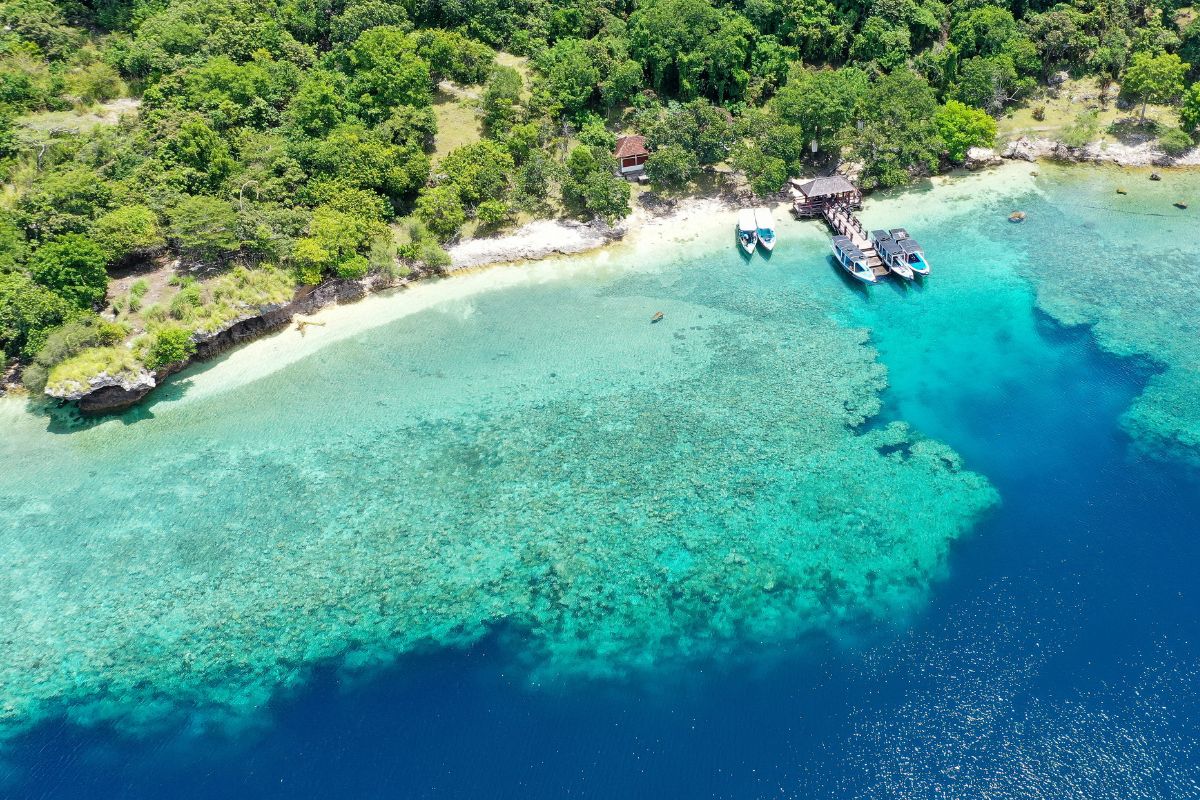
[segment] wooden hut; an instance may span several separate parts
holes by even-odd
[[[834,175],[805,181],[794,179],[789,180],[789,188],[793,203],[793,210],[796,215],[806,217],[819,216],[828,205],[846,205],[853,209],[861,206],[861,193],[850,181],[843,177]]]
[[[644,171],[644,167],[649,155],[645,145],[645,138],[640,135],[628,135],[618,137],[614,154],[619,166],[619,174],[624,177],[639,174]]]

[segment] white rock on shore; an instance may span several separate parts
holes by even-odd
[[[1021,137],[1008,143],[1000,155],[1006,159],[1032,162],[1045,158],[1073,161],[1116,164],[1122,166],[1177,166],[1181,167],[1200,166],[1200,148],[1195,148],[1180,156],[1173,158],[1164,153],[1153,139],[1134,144],[1097,141],[1080,148],[1073,148],[1052,139]]]
[[[447,249],[451,259],[450,270],[460,269],[498,263],[538,259],[557,254],[575,254],[598,248],[625,235],[625,226],[610,227],[599,221],[586,224],[569,220],[538,220],[522,226],[510,234],[492,237],[464,240]]]

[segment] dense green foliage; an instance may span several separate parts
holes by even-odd
[[[1200,24],[1165,0],[990,2],[983,0],[635,0],[454,0],[355,0],[326,4],[295,0],[111,0],[85,4],[50,0],[0,0],[0,175],[8,185],[0,215],[0,344],[7,358],[34,359],[58,328],[95,312],[130,323],[125,349],[154,364],[183,351],[180,331],[236,317],[238,310],[203,286],[235,273],[247,288],[235,295],[247,308],[279,295],[281,279],[307,285],[378,274],[396,279],[418,266],[439,269],[448,261],[438,243],[539,215],[567,213],[616,221],[631,209],[631,185],[615,175],[615,134],[641,132],[651,154],[646,169],[653,188],[685,192],[707,171],[732,167],[761,195],[777,192],[789,176],[830,169],[840,160],[859,162],[864,187],[888,187],[960,162],[970,147],[994,141],[997,118],[1059,80],[1059,70],[1121,83],[1123,97],[1139,105],[1180,102],[1181,130],[1159,130],[1160,146],[1172,155],[1186,150],[1200,120]],[[187,278],[145,301],[146,289],[110,291],[109,273],[168,268]],[[51,117],[117,98],[141,109],[119,121],[59,126]],[[1084,115],[1062,135],[1080,145],[1096,136],[1096,117]],[[438,131],[438,120],[463,119],[477,118],[479,129]],[[71,348],[55,347],[37,358],[66,357]]]

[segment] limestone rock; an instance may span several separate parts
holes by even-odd
[[[68,386],[52,388],[48,386],[45,392],[49,397],[76,403],[80,410],[86,413],[108,413],[126,409],[137,403],[157,385],[155,374],[143,369],[134,374],[123,374],[113,375],[103,372],[88,379],[86,383],[74,383]]]
[[[993,149],[981,147],[972,147],[967,152],[964,166],[970,170],[976,170],[999,165],[1004,160]]]
[[[1008,143],[1001,155],[1005,159],[1035,162],[1039,157],[1049,154],[1045,148],[1024,136]]]

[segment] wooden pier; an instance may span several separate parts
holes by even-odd
[[[861,222],[847,205],[826,204],[821,214],[835,234],[847,236],[851,241],[867,257],[867,265],[877,279],[887,275],[889,270],[876,250]]]

